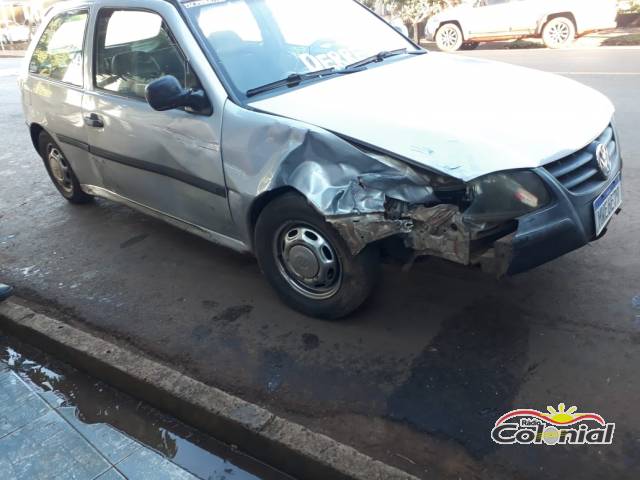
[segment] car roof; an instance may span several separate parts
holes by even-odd
[[[47,15],[61,13],[61,12],[70,11],[97,5],[100,6],[111,3],[109,0],[69,0],[67,1],[54,3],[46,12]],[[193,1],[191,0],[162,0],[168,3],[177,6],[185,1]],[[132,0],[131,3],[140,6],[145,3],[144,0]]]

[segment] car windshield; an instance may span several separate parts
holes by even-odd
[[[339,69],[380,53],[405,49],[410,53],[417,51],[416,47],[390,26],[352,0],[195,0],[184,3],[186,9],[206,40],[212,53],[236,89],[243,93],[269,83],[278,81],[291,75],[299,75],[333,68]]]

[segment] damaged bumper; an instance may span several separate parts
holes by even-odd
[[[584,246],[597,239],[593,208],[593,202],[606,187],[586,196],[576,196],[567,191],[545,169],[536,169],[552,194],[553,201],[546,207],[521,217],[511,223],[487,230],[482,226],[468,224],[457,206],[444,204],[431,207],[420,206],[409,208],[399,215],[395,212],[388,211],[384,214],[327,218],[345,239],[353,254],[360,253],[368,244],[394,236],[401,236],[404,246],[412,252],[413,257],[434,256],[468,266],[479,266],[484,271],[498,277],[522,273]]]

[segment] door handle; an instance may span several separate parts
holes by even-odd
[[[95,128],[102,128],[104,127],[104,123],[102,117],[95,113],[92,113],[84,117],[84,121],[87,126]]]

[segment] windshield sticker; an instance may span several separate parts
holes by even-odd
[[[342,68],[357,61],[363,57],[347,49],[341,49],[334,51],[327,51],[327,52],[314,55],[307,53],[299,54],[298,57],[310,71],[315,71],[328,68]]]
[[[193,0],[184,3],[185,8],[191,8],[214,4],[225,3],[228,1],[226,0]]]

